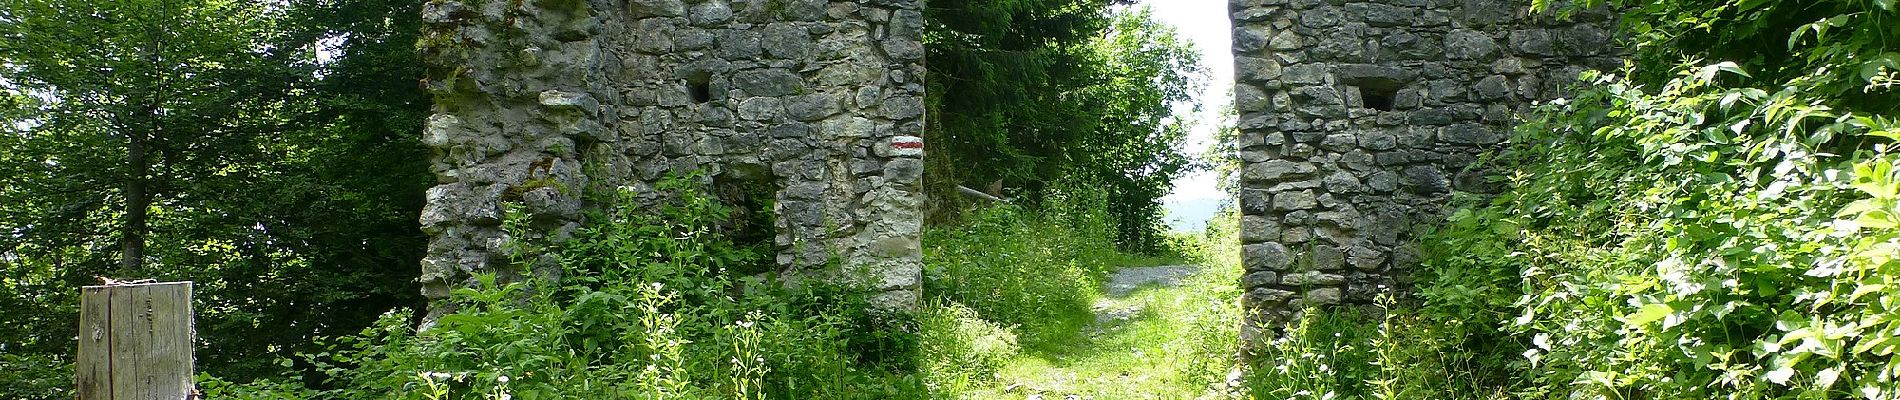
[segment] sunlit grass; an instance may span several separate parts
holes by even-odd
[[[998,373],[997,385],[964,394],[967,399],[1060,399],[1072,396],[1085,399],[1172,399],[1231,398],[1222,378],[1229,367],[1234,334],[1232,308],[1234,271],[1218,267],[1206,267],[1175,287],[1146,286],[1122,298],[1097,297],[1097,308],[1133,308],[1139,310],[1125,319],[1098,321],[1095,313],[1064,316],[1068,319],[1088,321],[1073,332],[1072,340],[1060,345],[1031,348],[1006,364]],[[1149,265],[1174,263],[1180,260],[1157,259]]]

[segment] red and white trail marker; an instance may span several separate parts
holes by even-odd
[[[907,157],[917,157],[923,154],[924,147],[923,138],[915,136],[898,136],[891,139],[891,152],[892,156]]]

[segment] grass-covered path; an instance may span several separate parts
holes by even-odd
[[[1223,376],[1230,359],[1218,356],[1231,341],[1218,336],[1233,334],[1211,319],[1220,318],[1232,298],[1224,299],[1220,284],[1233,285],[1217,270],[1187,265],[1124,267],[1112,273],[1094,304],[1091,322],[1079,325],[1065,340],[1028,348],[998,371],[996,385],[967,394],[966,399],[1206,399],[1227,398]]]

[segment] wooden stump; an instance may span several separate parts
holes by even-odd
[[[195,335],[191,302],[192,282],[174,282],[122,285],[87,286],[82,291],[78,357],[76,364],[76,382],[79,400],[103,400],[190,399],[193,395],[193,343]]]

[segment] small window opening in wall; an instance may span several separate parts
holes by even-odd
[[[694,74],[687,79],[688,91],[694,103],[706,103],[712,101],[712,94],[710,84],[711,79],[710,74],[702,72]]]
[[[1398,88],[1394,87],[1366,86],[1360,86],[1359,90],[1363,107],[1381,111],[1392,111]]]

